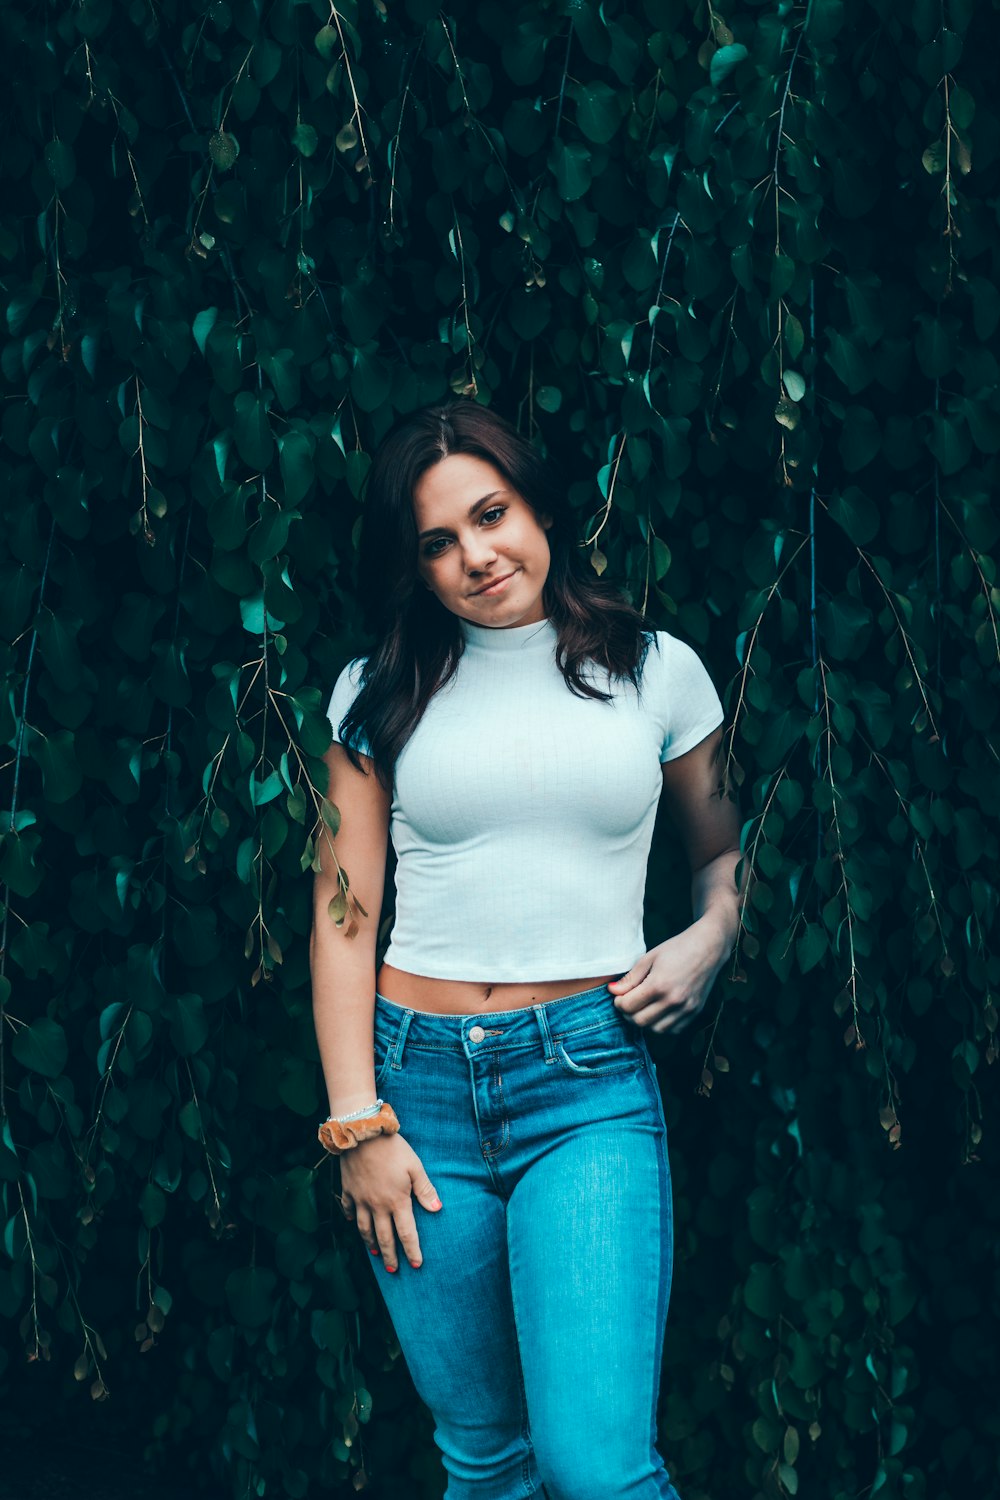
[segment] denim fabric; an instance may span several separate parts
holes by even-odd
[[[550,1500],[679,1500],[656,1446],[656,1416],[672,1264],[672,1200],[664,1113],[644,1031],[617,1009],[606,984],[556,1000],[478,1015],[440,1015],[403,1008],[378,994],[374,1011],[377,1088],[398,1113],[402,1134],[418,1154],[443,1204],[437,1213],[413,1204],[424,1264],[415,1270],[401,1252],[398,1271],[387,1273],[381,1256],[369,1258],[415,1386],[434,1417],[436,1440],[448,1475],[446,1500],[519,1500],[535,1494]]]

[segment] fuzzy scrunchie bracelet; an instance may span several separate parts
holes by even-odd
[[[391,1105],[384,1101],[378,1113],[367,1118],[345,1122],[329,1120],[320,1125],[318,1131],[318,1140],[330,1154],[338,1155],[377,1135],[398,1133],[400,1124]]]

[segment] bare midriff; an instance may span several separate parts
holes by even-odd
[[[474,981],[449,980],[414,975],[383,962],[377,973],[376,987],[380,995],[398,1005],[421,1011],[443,1014],[484,1014],[502,1010],[519,1008],[556,999],[604,984],[616,977],[615,973],[593,977],[535,982],[503,982],[491,984]]]

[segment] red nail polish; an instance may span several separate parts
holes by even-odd
[[[421,1263],[410,1260],[410,1264],[414,1269],[418,1269]]]
[[[375,1256],[379,1253],[377,1249],[370,1247],[368,1247],[371,1255]]]
[[[397,1268],[394,1266],[386,1265],[387,1272],[391,1273],[395,1273]]]

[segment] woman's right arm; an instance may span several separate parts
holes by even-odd
[[[314,1022],[329,1102],[329,1114],[336,1117],[375,1102],[373,1032],[377,936],[383,898],[388,841],[390,797],[371,769],[367,775],[352,766],[342,745],[335,741],[323,757],[329,769],[328,798],[339,810],[341,821],[334,847],[329,827],[324,822],[319,835],[318,861],[320,868],[314,875],[314,907],[310,951]],[[349,895],[356,895],[367,916],[350,911],[339,928],[327,909],[339,891],[338,860],[349,880]],[[359,929],[351,939],[346,936],[354,915]]]
[[[335,741],[323,757],[330,771],[328,797],[341,814],[335,856],[330,831],[324,822],[320,835],[310,947],[314,1023],[331,1114],[334,1118],[374,1103],[376,1097],[374,1059],[374,1021],[377,937],[383,899],[391,796],[379,783],[369,758],[362,756],[369,774],[354,769],[342,745]],[[396,1234],[414,1268],[423,1263],[411,1200],[415,1196],[425,1209],[435,1211],[442,1206],[419,1158],[400,1130],[397,1134],[372,1137],[339,1156],[343,1205],[372,1254],[381,1251],[387,1271],[397,1267]],[[339,893],[338,861],[367,916],[350,908],[340,928],[329,914],[329,902]],[[358,929],[352,938],[345,936],[354,918]]]

